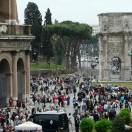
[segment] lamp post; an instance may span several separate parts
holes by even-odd
[[[128,51],[128,56],[130,56],[131,58],[131,74],[132,76],[132,50]]]
[[[87,78],[88,76],[88,51],[86,51],[85,60],[86,69],[87,73]]]

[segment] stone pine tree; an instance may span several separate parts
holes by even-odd
[[[80,48],[80,44],[84,43],[85,40],[89,40],[91,37],[92,29],[89,25],[85,24],[83,24],[76,22],[68,21],[64,21],[64,22],[51,25],[49,25],[45,28],[51,35],[52,33],[51,41],[53,45],[54,49],[54,57],[59,56],[63,57],[64,62],[67,70],[76,70],[77,68],[77,60],[76,58],[78,57],[80,67],[81,69],[81,63]]]
[[[53,57],[53,46],[50,40],[51,38],[51,33],[47,30],[47,26],[52,24],[52,18],[51,17],[52,15],[49,8],[48,8],[46,12],[44,24],[43,29],[42,39],[43,51],[43,56],[46,57],[47,62],[50,64],[51,57]]]
[[[33,52],[40,53],[41,38],[42,26],[42,17],[41,13],[38,8],[37,4],[32,2],[29,2],[26,8],[24,13],[25,17],[24,22],[26,23],[24,24],[31,25],[32,25],[32,30],[31,30],[33,35],[35,36],[35,39],[32,43],[32,48]]]

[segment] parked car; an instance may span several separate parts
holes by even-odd
[[[33,121],[33,122],[38,124],[43,126],[42,127],[42,128],[44,132],[69,132],[69,125],[67,114],[64,112],[50,111],[46,111],[48,112],[42,112],[36,113],[30,116],[29,120]]]

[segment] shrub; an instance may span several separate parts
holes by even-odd
[[[93,120],[92,120],[88,118],[84,118],[84,120],[83,118],[80,124],[80,126],[81,132],[92,132],[94,124]]]
[[[129,109],[125,108],[126,109],[122,109],[119,114],[120,117],[121,115],[122,119],[123,117],[124,123],[128,125],[131,121],[131,117]]]
[[[108,120],[104,119],[101,120],[96,122],[95,127],[95,128],[97,132],[106,132],[112,128],[112,122]]]
[[[118,115],[119,116],[116,116],[113,122],[112,127],[112,132],[125,132],[125,126],[124,119],[122,117]]]

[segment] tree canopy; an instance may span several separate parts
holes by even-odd
[[[52,25],[49,25],[45,28],[43,29],[45,30],[51,34],[55,34],[53,33],[63,36],[67,36],[72,37],[72,36],[76,37],[75,36],[80,38],[83,39],[87,39],[91,36],[92,30],[92,29],[89,25],[85,24],[81,24],[76,22],[68,21],[64,21],[64,22]]]
[[[68,21],[64,21],[60,23],[56,20],[54,24],[52,22],[52,14],[49,8],[45,11],[44,23],[42,27],[42,16],[38,8],[37,4],[33,3],[34,2],[29,2],[25,10],[25,20],[24,18],[25,24],[29,24],[32,25],[32,33],[36,38],[32,43],[32,49],[37,51],[39,54],[41,50],[41,52],[44,57],[47,58],[47,61],[50,62],[50,60],[53,56],[57,61],[57,63],[61,64],[62,62],[64,63],[66,68],[69,69],[76,69],[77,67],[77,63],[78,61],[81,68],[81,63],[80,46],[84,41],[88,40],[92,41],[96,41],[96,38],[91,39],[92,37],[92,28],[87,24],[85,24],[77,22]]]
[[[47,26],[47,25],[51,25],[52,23],[52,18],[51,17],[52,15],[49,8],[48,8],[46,12],[44,25]]]
[[[92,29],[89,25],[85,24],[82,24],[77,22],[67,21],[63,21],[65,22],[57,23],[52,25],[48,25],[43,28],[43,32],[47,32],[51,36],[52,40],[52,43],[54,47],[57,42],[59,46],[56,48],[55,49],[60,52],[55,52],[62,55],[62,51],[61,53],[59,47],[64,48],[61,50],[65,52],[64,53],[65,59],[68,61],[65,61],[66,66],[69,70],[70,66],[72,70],[73,69],[75,68],[77,63],[76,61],[77,55],[78,57],[80,45],[82,41],[90,38],[91,37]],[[59,45],[61,44],[62,46]]]
[[[39,23],[37,24],[42,25],[42,16],[40,12],[36,3],[30,2],[29,2],[26,8],[24,13],[25,17],[24,21],[25,23],[25,24],[29,25],[27,24],[33,25],[35,23]]]
[[[25,17],[24,21],[26,25],[32,25],[32,27],[31,31],[34,36],[35,36],[35,40],[32,41],[31,46],[32,44],[32,49],[36,51],[34,52],[39,52],[41,40],[42,23],[42,16],[39,10],[37,5],[35,4],[37,3],[29,2],[26,8],[24,13]]]
[[[47,30],[43,30],[42,37],[42,48],[43,46],[42,51],[43,55],[46,57],[48,62],[50,63],[50,58],[53,57],[53,48],[52,44],[50,40],[51,36],[51,33]],[[47,29],[47,26],[52,25],[52,15],[49,8],[48,8],[45,15],[45,19],[43,29]]]

